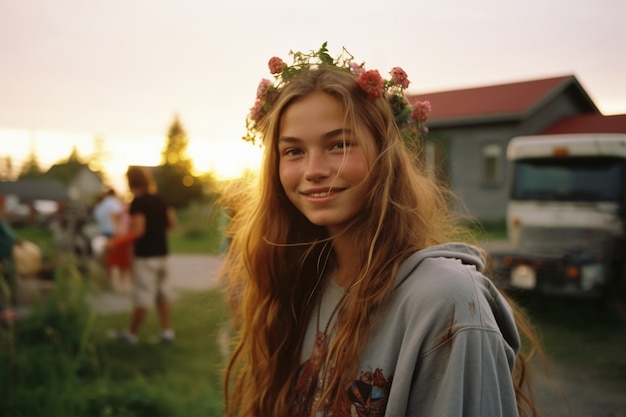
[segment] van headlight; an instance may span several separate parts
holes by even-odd
[[[596,286],[605,282],[604,265],[600,263],[590,264],[585,265],[580,268],[581,274],[580,278],[581,290],[589,290]]]

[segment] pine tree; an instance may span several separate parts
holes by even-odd
[[[12,180],[13,178],[13,164],[12,159],[9,155],[1,159],[0,162],[0,179],[3,180]]]
[[[193,174],[193,163],[187,153],[187,149],[189,140],[185,130],[176,114],[172,123],[169,128],[165,146],[162,152],[162,161],[156,176],[157,185],[160,192],[174,207],[186,207],[193,201],[201,199],[203,195],[201,180]]]
[[[73,146],[72,150],[67,159],[56,163],[50,167],[50,168],[45,174],[46,178],[56,179],[67,185],[73,180],[81,169],[86,166],[78,152],[76,146]]]
[[[27,178],[31,178],[35,177],[40,176],[43,172],[40,166],[36,155],[34,146],[31,146],[31,149],[28,158],[22,165],[17,179]]]

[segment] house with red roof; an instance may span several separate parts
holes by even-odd
[[[509,141],[516,136],[529,135],[547,135],[563,133],[626,133],[626,115],[604,116],[600,111],[574,75],[447,91],[408,95],[409,102],[429,100],[433,109],[426,124],[429,131],[426,139],[425,156],[427,165],[440,180],[448,184],[456,194],[461,197],[471,215],[485,221],[497,221],[505,219],[508,196],[508,164],[506,158],[506,149]]]

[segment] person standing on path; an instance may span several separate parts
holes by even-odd
[[[157,192],[156,187],[152,174],[146,169],[142,167],[131,166],[126,173],[129,187],[134,197],[129,207],[130,221],[130,232],[111,239],[111,245],[116,247],[132,240],[134,253],[133,268],[133,292],[132,296],[134,305],[128,329],[115,335],[119,339],[131,343],[137,343],[137,335],[151,305],[155,301],[161,328],[161,341],[166,342],[172,342],[176,336],[170,322],[169,304],[171,296],[171,289],[169,281],[168,260],[168,241],[167,234],[176,224],[176,217],[173,209]]]

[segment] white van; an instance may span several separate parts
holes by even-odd
[[[514,250],[491,254],[494,278],[503,286],[554,294],[577,296],[602,296],[606,290],[623,279],[626,246],[624,236],[626,197],[626,134],[565,134],[515,137],[508,145],[507,156],[510,163],[510,195],[507,211],[507,229]]]

